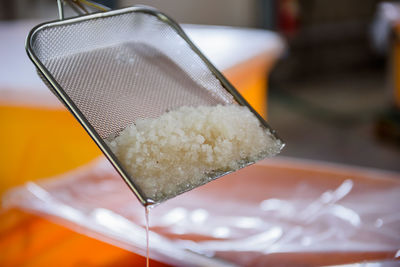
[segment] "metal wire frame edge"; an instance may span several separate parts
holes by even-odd
[[[28,34],[25,47],[29,57],[52,88],[59,98],[84,128],[102,151],[136,196],[141,203],[145,206],[157,204],[152,199],[145,199],[144,195],[140,189],[136,186],[115,156],[85,117],[75,105],[54,78],[47,70],[36,56],[32,50],[31,43],[31,39],[34,34],[47,27],[77,23],[83,21],[92,19],[109,17],[129,13],[139,12],[155,16],[162,21],[166,23],[170,26],[188,43],[190,47],[204,62],[216,78],[220,81],[223,86],[234,98],[240,105],[245,106],[255,115],[265,128],[269,129],[275,138],[282,141],[282,147],[284,146],[284,142],[269,125],[254,109],[215,66],[210,62],[190,39],[177,22],[165,14],[151,7],[141,5],[121,9],[104,12],[98,12],[87,15],[80,16],[62,20],[56,20],[42,23],[34,27]],[[228,172],[220,176],[215,177],[214,180],[229,173]],[[192,190],[190,189],[180,193],[183,193]],[[170,198],[164,198],[162,202],[168,199]]]

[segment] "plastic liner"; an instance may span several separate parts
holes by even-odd
[[[177,266],[316,266],[359,262],[369,260],[389,261],[389,265],[399,264],[400,250],[400,175],[378,171],[301,162],[279,158],[261,162],[203,186],[159,205],[150,211],[150,256],[154,259]],[[145,256],[145,211],[108,162],[103,157],[86,166],[61,176],[35,183],[31,182],[10,191],[5,195],[3,203],[6,208],[20,208],[41,215],[80,232]]]

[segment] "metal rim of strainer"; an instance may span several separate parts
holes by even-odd
[[[222,85],[234,98],[237,103],[248,108],[258,119],[265,128],[269,129],[272,135],[278,140],[282,140],[282,147],[284,146],[284,142],[268,124],[251,106],[222,74],[203,54],[194,44],[189,38],[177,22],[165,14],[152,7],[140,5],[121,9],[104,12],[90,14],[66,19],[47,22],[35,26],[29,33],[26,40],[26,50],[29,57],[36,67],[40,76],[51,90],[63,103],[79,122],[88,133],[107,158],[139,200],[145,206],[153,205],[160,203],[145,197],[145,195],[129,176],[113,153],[79,109],[65,92],[52,75],[35,54],[32,47],[32,37],[39,31],[47,27],[72,24],[98,18],[110,17],[128,13],[145,13],[156,17],[163,22],[166,23],[173,29],[188,43],[190,47],[200,58],[206,65],[214,76],[219,80]],[[228,172],[214,178],[216,179],[230,172]]]

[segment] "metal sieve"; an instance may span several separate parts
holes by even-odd
[[[279,139],[265,121],[244,99],[217,69],[213,66],[190,40],[177,23],[167,16],[151,7],[139,6],[63,19],[63,9],[61,4],[60,9],[60,20],[41,24],[32,29],[27,38],[26,48],[29,56],[37,68],[39,75],[82,125],[99,147],[143,205],[149,205],[165,200],[149,199],[135,183],[135,178],[128,174],[103,140],[116,134],[139,118],[157,117],[169,110],[184,106],[214,105],[236,103],[247,106],[266,128],[270,129],[274,136]],[[219,173],[214,179],[226,174]],[[88,1],[74,1],[79,3]]]

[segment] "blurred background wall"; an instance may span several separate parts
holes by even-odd
[[[288,32],[288,41],[290,45],[290,55],[287,59],[280,78],[285,78],[290,79],[319,74],[345,71],[350,69],[370,67],[377,64],[377,59],[371,47],[370,38],[370,29],[378,3],[382,1],[372,0],[339,0],[335,1],[323,0],[303,0],[297,2],[299,11],[296,19],[296,25],[292,31]],[[279,29],[285,32],[285,29]]]
[[[259,26],[259,20],[261,15],[259,11],[260,0],[219,0],[215,1],[211,0],[204,0],[200,1],[196,0],[148,0],[144,1],[136,0],[121,0],[118,5],[125,6],[130,6],[136,4],[144,4],[155,7],[160,10],[168,14],[176,20],[182,23],[201,24],[224,25],[251,27],[255,27]]]
[[[221,0],[217,1],[207,0],[200,1],[194,0],[144,0],[140,1],[136,0],[121,0],[119,1],[97,1],[111,7],[124,7],[139,4],[153,6],[173,17],[181,23],[206,24],[228,25],[254,27],[258,26],[258,22],[260,15],[255,15],[258,11],[259,0]],[[17,0],[13,1],[5,0],[1,0],[0,19],[7,19],[32,18],[46,16],[47,17],[53,13],[55,16],[57,11],[55,7],[56,0]]]

